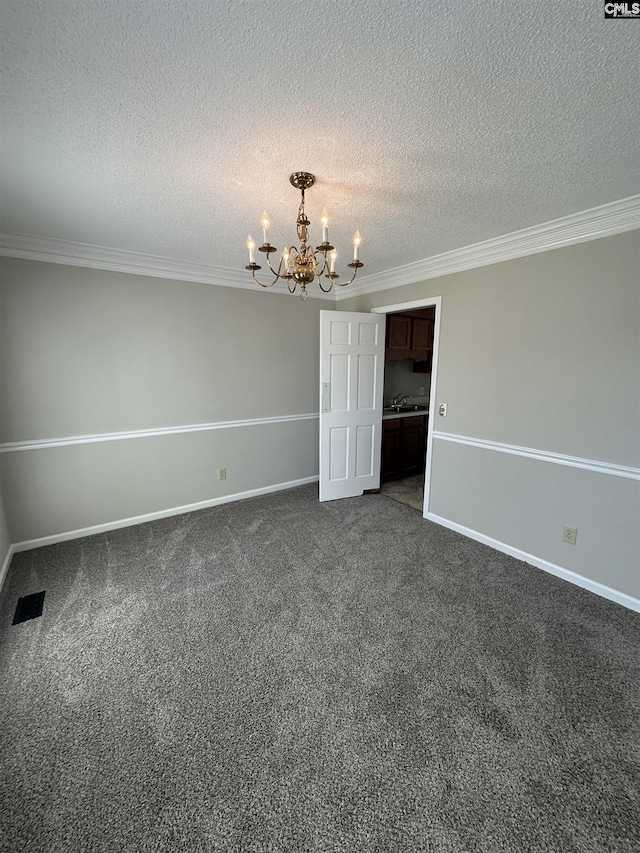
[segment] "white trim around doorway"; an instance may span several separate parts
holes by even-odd
[[[372,313],[390,314],[413,310],[418,308],[435,307],[432,367],[429,400],[429,413],[427,435],[427,447],[425,473],[423,516],[426,518],[429,512],[431,484],[432,451],[433,443],[433,414],[435,414],[435,401],[432,406],[432,401],[436,400],[438,360],[442,296],[433,296],[409,302],[382,306],[370,309]]]

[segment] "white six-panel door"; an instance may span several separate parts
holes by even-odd
[[[385,334],[385,317],[381,315],[349,312],[320,311],[320,501],[361,495],[364,490],[380,488],[380,463]]]

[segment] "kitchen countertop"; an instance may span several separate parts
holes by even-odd
[[[398,412],[388,409],[383,410],[382,420],[421,416],[428,416],[429,412],[428,409],[421,410],[415,411],[417,410],[402,412]]]

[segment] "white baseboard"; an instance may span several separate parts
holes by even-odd
[[[2,589],[13,554],[19,552],[57,543],[165,518],[223,504],[297,487],[319,481],[318,475],[268,486],[146,514],[34,539],[11,544],[0,569],[0,592]],[[636,612],[640,613],[640,600],[554,564],[433,513],[427,512],[424,517],[433,522],[466,536],[578,586]]]
[[[580,575],[569,570],[485,535],[462,525],[439,516],[428,511],[423,517],[429,520],[497,550],[589,591],[629,609],[640,613],[640,600],[631,596]]]
[[[150,513],[65,532],[23,541],[11,545],[2,570],[6,572],[12,555],[15,553],[101,533],[212,507],[231,502],[289,489],[319,481],[319,476],[314,476],[268,486],[185,505],[166,509]],[[0,588],[5,576],[1,575]]]

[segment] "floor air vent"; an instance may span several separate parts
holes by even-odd
[[[12,623],[13,625],[42,616],[45,591],[41,592],[32,594],[19,598]]]

